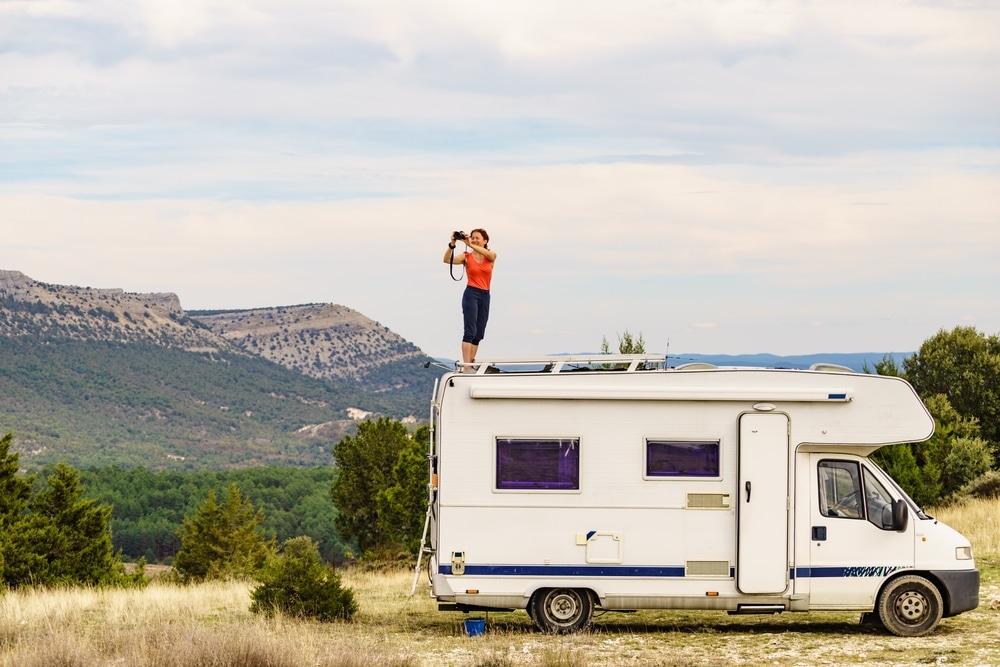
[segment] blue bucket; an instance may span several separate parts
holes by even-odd
[[[483,635],[485,631],[485,619],[481,618],[469,618],[464,620],[464,625],[466,633],[469,637]]]

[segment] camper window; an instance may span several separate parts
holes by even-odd
[[[579,490],[580,438],[554,439],[530,439],[496,438],[496,490],[553,490],[558,491]]]
[[[895,525],[892,513],[893,500],[885,488],[866,467],[862,467],[863,471],[867,517],[872,524],[884,530],[895,530]]]
[[[862,515],[862,498],[859,468],[857,462],[821,460],[818,467],[820,495],[820,508],[823,516],[861,519]]]
[[[645,477],[650,478],[679,477],[718,478],[720,474],[720,441],[694,441],[646,439],[646,455]]]

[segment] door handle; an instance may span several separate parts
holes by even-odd
[[[749,480],[745,482],[746,500],[749,504],[750,501],[751,493],[751,483]]]

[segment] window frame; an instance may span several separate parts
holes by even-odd
[[[519,436],[497,436],[493,437],[492,466],[492,492],[500,494],[525,494],[582,494],[583,480],[583,464],[582,437],[578,435],[572,436]],[[499,477],[501,473],[500,454],[503,446],[510,443],[533,443],[564,443],[569,442],[576,451],[576,472],[575,487],[559,488],[546,488],[542,486],[503,487]]]
[[[870,486],[876,487],[879,492],[880,500],[888,498],[888,503],[882,503],[881,508],[890,507],[897,500],[890,487],[863,461],[848,459],[825,458],[818,461],[816,469],[818,489],[817,500],[820,516],[826,519],[845,519],[859,521],[865,521],[880,530],[887,531],[894,530],[891,525],[887,526],[882,521],[883,516],[876,517],[872,515],[873,511]],[[822,469],[841,470],[846,470],[846,464],[851,466],[858,472],[855,479],[852,475],[852,480],[856,485],[858,516],[828,514],[830,505],[827,490],[823,487]],[[824,509],[824,503],[829,508],[825,513]]]
[[[713,438],[700,437],[696,438],[645,436],[643,440],[642,465],[642,479],[650,481],[674,481],[678,480],[691,481],[719,481],[723,480],[724,458],[724,441],[723,437]],[[656,474],[650,472],[650,446],[655,444],[668,445],[713,445],[716,449],[716,459],[717,473],[713,475],[687,474]]]

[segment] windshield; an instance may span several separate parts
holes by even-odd
[[[932,519],[924,511],[898,484],[889,474],[870,458],[866,461],[880,471],[893,489],[910,507],[913,512],[921,519]]]

